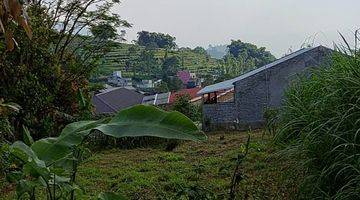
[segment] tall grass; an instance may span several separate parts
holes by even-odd
[[[286,94],[286,103],[280,114],[279,130],[275,136],[276,143],[286,146],[284,152],[286,156],[292,156],[297,159],[298,164],[303,166],[305,170],[305,179],[300,190],[301,191],[300,198],[305,199],[360,199],[360,56],[355,50],[349,50],[347,55],[339,53],[334,53],[330,67],[315,70],[310,77],[303,77],[289,88]]]

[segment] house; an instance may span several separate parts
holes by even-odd
[[[168,93],[163,93],[147,96],[144,97],[142,101],[142,104],[147,105],[153,105],[158,106],[165,105],[169,103],[169,99],[170,99],[171,92],[166,92]]]
[[[141,80],[140,82],[136,84],[137,88],[142,89],[151,89],[155,87],[155,85],[153,81],[151,80]]]
[[[180,79],[182,83],[184,88],[188,88],[188,89],[197,87],[198,86],[201,84],[199,79],[197,78],[195,73],[191,73],[188,71],[184,70],[182,71],[178,71],[177,74],[178,78]]]
[[[119,87],[117,88],[113,88],[106,90],[101,93],[94,95],[92,99],[92,102],[94,106],[95,112],[97,114],[110,114],[115,113],[123,109],[136,105],[141,104],[144,97],[145,96],[135,91],[124,88]]]
[[[325,66],[330,59],[331,50],[322,46],[302,49],[284,57],[279,59],[274,62],[244,74],[236,78],[205,87],[197,93],[203,97],[203,129],[207,131],[219,129],[223,130],[228,129],[232,130],[234,129],[243,130],[251,128],[259,128],[263,126],[265,122],[264,115],[267,109],[274,108],[278,108],[282,106],[285,90],[294,78],[301,73],[310,74],[309,69],[320,66]],[[233,88],[233,100],[219,101],[219,91],[229,90]]]
[[[133,83],[132,84],[132,79],[130,78],[123,78],[121,72],[122,71],[114,71],[112,75],[108,77],[108,83],[113,85],[117,87],[132,87]]]

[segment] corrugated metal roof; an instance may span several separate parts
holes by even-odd
[[[168,104],[169,102],[169,98],[171,93],[169,92],[167,93],[163,93],[147,96],[144,97],[142,101],[142,104],[151,105],[161,105]]]
[[[199,95],[205,94],[221,90],[225,90],[233,88],[234,86],[233,84],[238,81],[246,78],[256,74],[262,71],[277,65],[281,63],[289,60],[295,57],[314,49],[319,47],[310,47],[312,48],[307,48],[299,50],[293,53],[283,57],[271,63],[251,71],[233,79],[227,80],[222,82],[207,86],[198,92]]]

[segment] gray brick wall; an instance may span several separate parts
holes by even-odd
[[[235,98],[234,102],[229,103],[207,104],[203,105],[203,124],[204,130],[225,129],[240,129],[257,128],[263,125],[264,121],[264,112],[269,108],[279,108],[283,103],[285,90],[289,85],[299,74],[308,73],[310,67],[315,67],[325,65],[325,63],[328,59],[330,50],[323,47],[319,47],[279,64],[245,79],[239,81],[234,84],[235,92]]]

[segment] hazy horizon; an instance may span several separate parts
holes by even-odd
[[[174,36],[179,47],[192,47],[201,46],[206,48],[210,45],[229,44],[231,40],[239,39],[245,42],[249,42],[264,47],[278,57],[286,53],[289,49],[296,50],[305,42],[332,47],[333,42],[340,43],[339,30],[352,41],[351,33],[360,27],[360,23],[357,19],[357,9],[360,5],[360,1],[352,0],[339,1],[335,0],[318,0],[314,2],[310,0],[279,0],[275,2],[266,0],[191,0],[122,0],[121,4],[113,10],[123,18],[133,24],[132,28],[127,30],[126,40],[131,41],[136,39],[136,33],[143,30],[166,33]]]

